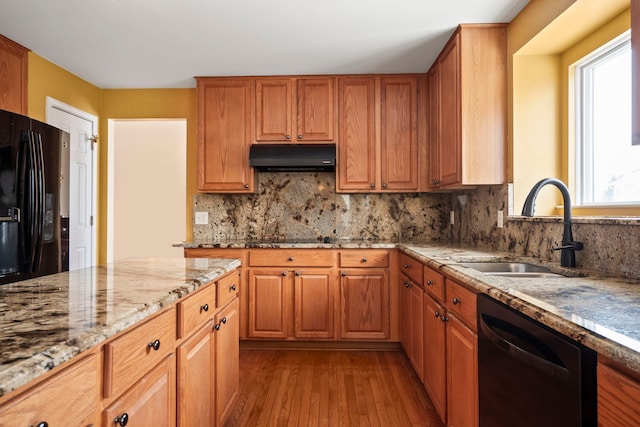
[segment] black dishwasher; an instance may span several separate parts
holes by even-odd
[[[513,426],[524,427],[547,427],[596,426],[596,352],[556,332],[534,320],[485,295],[478,295],[478,357],[479,413],[480,426],[487,427]]]

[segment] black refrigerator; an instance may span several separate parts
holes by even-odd
[[[47,124],[8,111],[0,110],[0,285],[69,270],[69,172],[70,134]]]

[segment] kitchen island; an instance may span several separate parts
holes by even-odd
[[[96,414],[112,403],[117,394],[136,382],[132,375],[142,375],[138,368],[147,366],[137,360],[126,360],[134,370],[125,374],[122,380],[118,377],[119,339],[124,345],[124,359],[136,352],[123,338],[132,330],[139,331],[142,324],[159,325],[153,333],[168,336],[163,342],[143,342],[143,354],[157,354],[172,360],[175,368],[174,352],[196,328],[212,322],[217,310],[233,304],[237,291],[237,276],[234,272],[241,265],[237,259],[167,259],[137,258],[118,261],[103,267],[95,267],[52,275],[0,287],[0,326],[2,341],[0,348],[0,403],[11,405],[31,393],[30,387],[41,382],[46,386],[59,371],[68,371],[67,366],[81,359],[95,360],[96,372],[88,376],[92,379],[97,378],[96,385],[98,400],[91,409]],[[191,317],[188,303],[200,295],[211,295],[208,307],[194,305],[196,313]],[[233,293],[222,297],[217,285],[225,280],[232,280]],[[3,405],[0,409],[0,425],[14,425],[9,422]],[[106,373],[103,380],[100,372],[103,366]],[[216,307],[216,300],[227,305]],[[103,381],[105,392],[99,392]],[[198,319],[198,310],[204,316]],[[88,419],[93,422],[97,414]],[[104,360],[101,352],[105,347]]]

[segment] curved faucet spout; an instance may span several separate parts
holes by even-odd
[[[555,250],[561,250],[561,265],[568,267],[575,267],[575,251],[583,248],[582,242],[574,242],[571,227],[571,200],[569,191],[566,185],[561,181],[555,178],[545,178],[536,183],[530,191],[525,201],[522,211],[522,216],[534,216],[535,202],[539,191],[545,186],[549,184],[553,185],[559,189],[563,197],[564,225],[562,244],[558,247],[552,248]]]

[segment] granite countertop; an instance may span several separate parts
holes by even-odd
[[[190,248],[322,248],[330,249],[351,248],[398,248],[448,276],[465,282],[480,292],[487,294],[536,320],[635,371],[640,372],[640,280],[607,276],[593,270],[562,268],[559,264],[480,247],[463,246],[433,242],[394,242],[351,239],[345,240],[333,240],[328,244],[320,241],[280,240],[245,240],[240,239],[221,242],[200,241],[176,243],[175,246]],[[518,261],[542,265],[569,277],[543,278],[520,278],[491,276],[459,264],[477,261]]]
[[[450,246],[434,245],[425,246],[399,245],[400,249],[450,277],[463,281],[480,292],[485,293],[536,320],[635,371],[640,372],[640,280],[604,276],[595,271],[568,268],[535,259],[498,252]],[[492,276],[459,264],[480,261],[510,261],[527,262],[545,266],[569,277],[523,278]]]
[[[178,299],[240,266],[240,261],[231,259],[189,259],[133,258],[115,262],[103,267],[95,267],[56,274],[26,281],[0,286],[0,396],[7,394],[84,351],[89,350],[112,336],[169,305]]]

